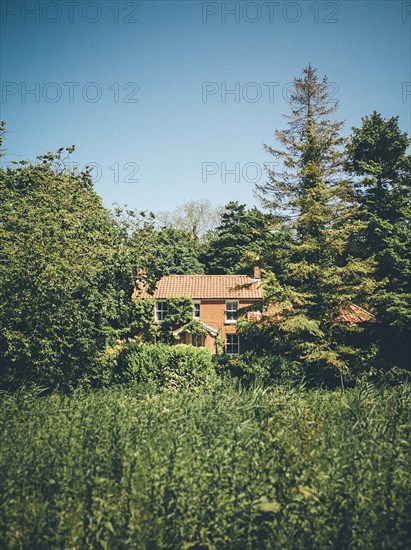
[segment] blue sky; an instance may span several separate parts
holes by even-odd
[[[286,2],[106,1],[3,1],[1,17],[1,118],[7,121],[6,162],[34,157],[44,152],[76,143],[76,151],[71,160],[82,166],[91,162],[97,165],[95,187],[107,206],[117,203],[140,209],[162,210],[171,209],[185,201],[206,198],[217,206],[232,200],[253,204],[253,180],[263,180],[262,165],[272,159],[262,149],[263,142],[274,146],[274,129],[284,127],[283,113],[287,113],[286,87],[308,62],[317,67],[320,76],[327,75],[340,106],[338,118],[346,121],[345,133],[375,109],[387,117],[399,114],[402,129],[410,132],[411,80],[411,3],[391,1]]]

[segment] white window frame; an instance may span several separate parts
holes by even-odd
[[[228,323],[235,323],[238,321],[239,313],[239,300],[226,300],[225,305],[225,322]],[[232,304],[235,303],[236,305],[236,309],[228,309],[228,304]],[[235,318],[233,319],[229,319],[228,316],[229,313],[234,314]]]
[[[201,317],[201,302],[199,301],[194,301],[194,307],[193,318],[197,320],[199,320]],[[200,315],[196,316],[196,306],[198,306],[199,310],[199,314]]]
[[[238,333],[233,333],[235,334],[226,334],[225,353],[228,355],[238,355],[240,352],[240,339]],[[233,337],[237,339],[237,341],[235,342],[231,342],[229,343],[228,339]],[[229,349],[231,349],[235,346],[237,347],[237,351],[229,351]]]
[[[163,322],[168,312],[168,307],[167,300],[156,300],[155,309],[155,318],[156,322],[161,323]],[[160,308],[159,307],[160,304],[165,304],[166,307]],[[164,314],[164,315],[161,319],[159,313]]]

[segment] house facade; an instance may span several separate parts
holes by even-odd
[[[241,349],[241,343],[237,330],[237,322],[239,318],[245,316],[253,319],[261,314],[257,311],[257,304],[261,305],[263,294],[260,271],[255,267],[253,278],[246,275],[172,275],[163,277],[158,281],[154,294],[149,294],[143,291],[139,297],[153,298],[155,302],[155,321],[161,323],[167,315],[167,300],[180,297],[190,297],[194,303],[194,312],[193,317],[205,328],[204,335],[185,333],[183,326],[175,331],[174,335],[179,342],[208,348],[213,354],[217,353],[219,342],[224,345],[226,354],[239,354]],[[252,311],[255,305],[256,310]]]
[[[237,323],[240,318],[244,317],[255,321],[261,319],[263,292],[260,269],[255,266],[253,277],[246,275],[176,275],[164,276],[158,281],[154,292],[149,294],[144,286],[137,285],[133,297],[154,299],[155,303],[154,315],[156,323],[162,323],[166,318],[168,311],[168,300],[181,297],[192,298],[194,305],[193,320],[198,321],[204,329],[203,334],[195,334],[182,327],[176,329],[173,334],[177,342],[198,347],[206,347],[213,355],[222,351],[220,346],[224,345],[225,354],[239,354],[241,350],[241,341],[237,331]],[[335,320],[340,323],[352,326],[363,323],[376,322],[372,314],[355,304],[349,302],[341,306]],[[275,304],[265,304],[264,314],[276,319],[278,315]]]

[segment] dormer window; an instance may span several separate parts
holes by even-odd
[[[234,323],[238,320],[239,302],[238,300],[227,300],[226,303],[226,322],[229,323]]]

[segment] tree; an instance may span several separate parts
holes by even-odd
[[[355,177],[355,187],[360,205],[358,216],[363,225],[362,231],[356,235],[352,242],[353,252],[360,258],[372,258],[376,263],[375,277],[380,284],[370,299],[379,320],[375,333],[380,349],[379,360],[388,367],[394,365],[408,367],[411,354],[411,222],[411,158],[406,152],[409,142],[409,136],[400,130],[397,117],[385,119],[375,111],[369,116],[363,118],[361,128],[353,128],[353,133],[348,148],[349,157],[347,164],[348,168]]]
[[[128,320],[135,270],[120,230],[93,189],[89,172],[74,174],[65,169],[62,148],[55,154],[49,153],[38,158],[38,163],[23,161],[14,167],[0,170],[0,381],[5,386],[16,385],[24,381],[32,381],[49,387],[59,384],[69,387],[94,374],[98,368],[98,360],[107,343]],[[67,153],[74,151],[73,147],[65,149]]]
[[[222,212],[222,208],[213,208],[209,200],[196,200],[187,202],[177,207],[175,211],[163,211],[158,213],[156,217],[162,226],[179,230],[185,232],[194,241],[200,241],[210,234],[220,222]]]
[[[198,258],[197,247],[193,245],[190,235],[185,231],[169,227],[159,227],[155,215],[151,212],[133,210],[126,208],[115,207],[115,216],[118,223],[123,229],[124,237],[127,241],[130,253],[134,258],[137,267],[135,274],[142,283],[146,283],[152,291],[157,281],[163,276],[174,274],[184,274],[203,273],[204,269]]]
[[[157,279],[162,276],[174,274],[188,274],[203,273],[204,269],[197,257],[197,249],[193,247],[188,235],[185,231],[172,228],[165,228],[158,232],[156,246],[152,252],[150,264]]]
[[[247,209],[245,204],[240,204],[236,202],[230,202],[224,209],[220,225],[217,228],[214,236],[207,245],[200,258],[205,265],[206,272],[212,274],[221,274],[252,273],[253,265],[257,260],[270,237],[270,215],[264,214],[255,208]]]
[[[265,149],[281,162],[282,171],[269,171],[269,182],[257,185],[256,192],[264,206],[270,210],[280,230],[289,230],[293,236],[292,241],[288,241],[283,252],[285,267],[281,276],[273,273],[267,278],[267,299],[273,303],[273,315],[284,351],[313,367],[333,367],[341,373],[348,369],[349,358],[356,351],[346,344],[346,333],[353,330],[338,322],[339,313],[347,302],[364,298],[372,287],[371,264],[346,255],[346,242],[358,229],[353,189],[344,172],[344,139],[340,135],[343,122],[334,122],[330,117],[339,106],[330,102],[326,77],[319,81],[316,69],[308,65],[303,71],[303,77],[295,79],[290,102],[291,114],[286,116],[289,128],[282,131],[276,130],[275,135],[282,147],[278,149],[265,145]]]
[[[3,136],[6,130],[5,129],[6,124],[4,120],[1,120],[0,123],[0,158],[5,155],[1,147],[3,143]]]

